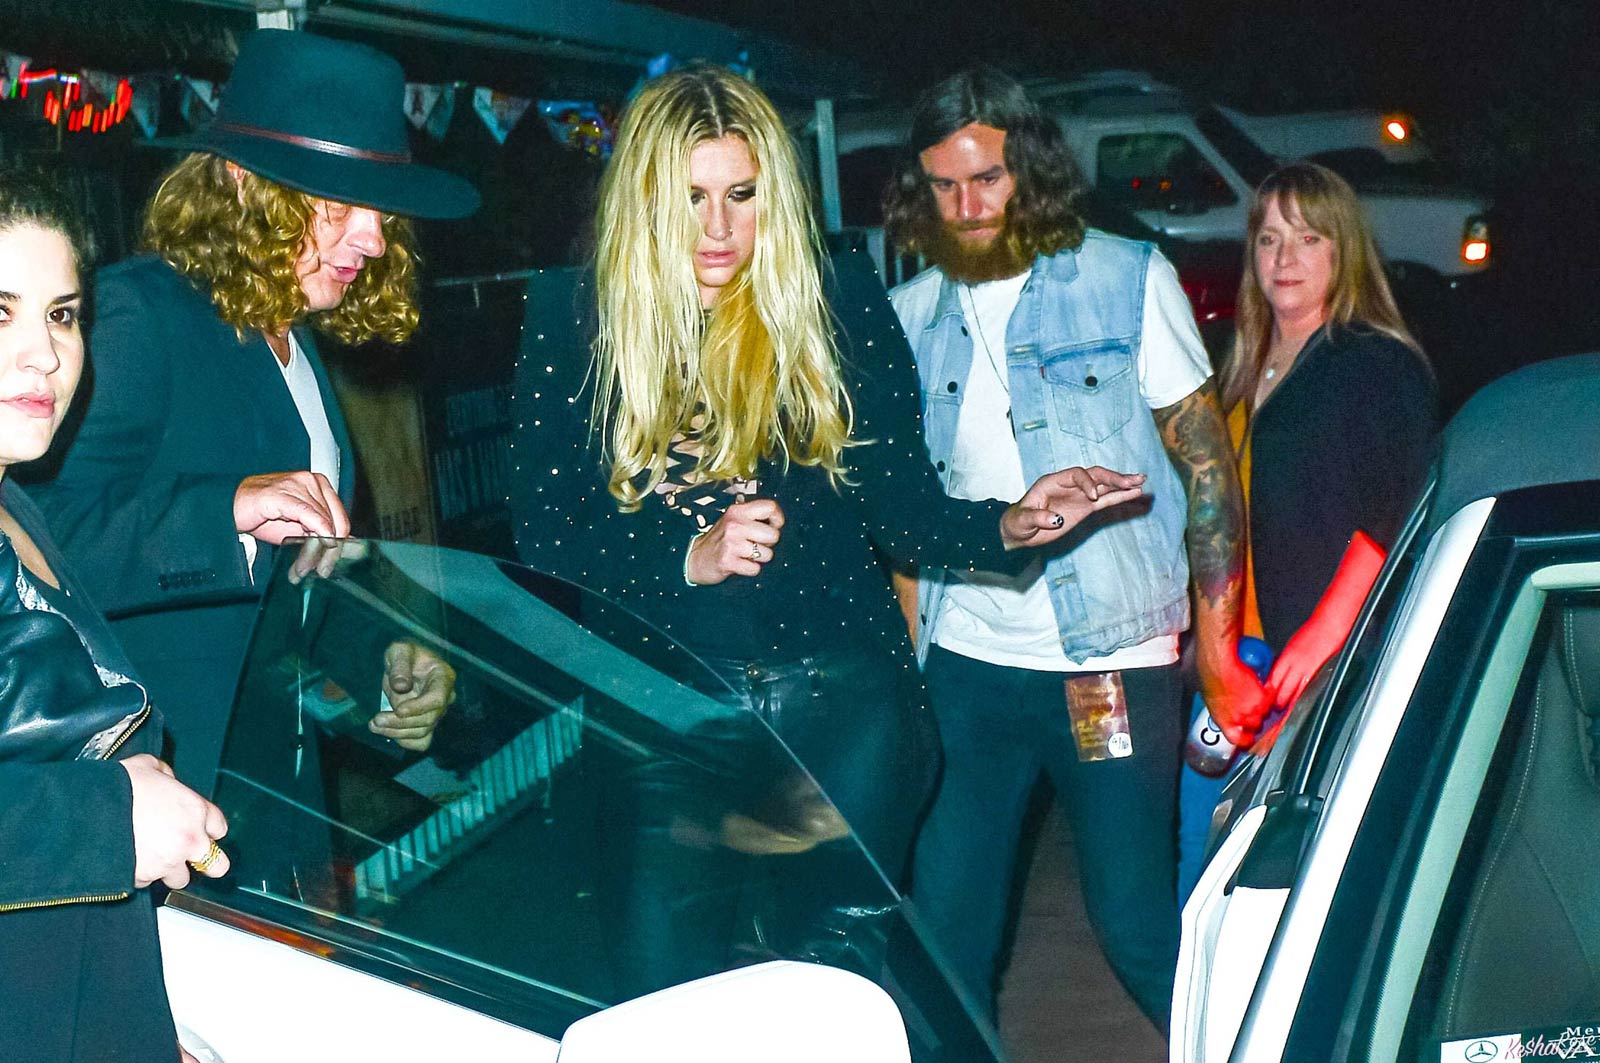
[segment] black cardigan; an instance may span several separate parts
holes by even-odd
[[[176,1061],[176,1036],[166,997],[150,890],[133,890],[132,792],[128,776],[118,763],[98,761],[32,762],[19,758],[0,763],[0,1000],[0,1058],[54,1063],[102,1061]],[[0,698],[16,696],[51,680],[38,671],[59,668],[92,671],[95,662],[128,675],[128,666],[105,624],[68,572],[37,511],[8,478],[0,487],[6,508],[40,548],[68,594],[49,596],[88,645],[90,653],[58,652],[41,659],[27,647],[0,643],[0,669],[7,677]],[[118,756],[159,751],[161,723],[154,712],[125,742]],[[6,546],[9,566],[0,595],[17,596],[15,554]],[[68,903],[71,899],[126,894],[126,899]]]
[[[761,463],[759,495],[777,500],[787,519],[774,555],[758,577],[732,577],[713,587],[690,587],[682,572],[694,523],[651,497],[634,513],[622,513],[607,490],[598,437],[589,427],[593,383],[585,317],[593,299],[591,278],[581,277],[576,293],[563,296],[547,277],[532,286],[512,406],[517,426],[510,502],[519,555],[524,562],[619,601],[700,656],[772,663],[874,642],[912,667],[905,627],[873,547],[900,563],[1010,570],[1025,559],[1004,551],[998,525],[1006,504],[948,499],[930,464],[921,430],[920,391],[910,350],[882,286],[863,254],[835,258],[828,293],[854,416],[853,438],[867,442],[847,450],[850,483],[835,487],[818,468]]]
[[[1285,378],[1253,416],[1250,431],[1251,479],[1249,494],[1249,521],[1258,606],[1266,640],[1277,649],[1308,619],[1336,571],[1352,534],[1361,529],[1386,549],[1392,545],[1432,461],[1438,426],[1437,390],[1424,358],[1397,340],[1367,328],[1333,328],[1310,339]]]

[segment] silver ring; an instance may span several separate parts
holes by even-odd
[[[748,558],[753,562],[761,562],[762,550],[760,544],[752,543]]]

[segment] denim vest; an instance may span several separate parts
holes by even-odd
[[[1090,230],[1080,248],[1037,259],[1008,323],[1005,345],[1013,428],[1026,482],[1065,467],[1099,465],[1119,471],[1144,473],[1147,500],[1113,513],[1087,536],[1068,534],[1069,550],[1046,549],[1045,574],[1065,656],[1076,662],[1184,630],[1189,625],[1188,568],[1184,539],[1188,502],[1139,386],[1137,356],[1140,349],[1146,269],[1153,246]],[[893,301],[915,356],[922,388],[925,436],[931,458],[947,488],[959,415],[974,350],[956,286],[932,269],[893,291]],[[923,568],[919,589],[918,659],[925,659],[942,603],[946,570]]]

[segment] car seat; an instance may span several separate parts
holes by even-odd
[[[1522,720],[1518,748],[1502,790],[1449,963],[1435,1021],[1440,1039],[1594,1021],[1600,1013],[1600,859],[1596,855],[1596,828],[1600,823],[1600,790],[1596,774],[1595,735],[1600,729],[1600,597],[1588,596],[1559,605],[1536,683],[1533,708]]]

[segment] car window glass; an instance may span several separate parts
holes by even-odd
[[[1111,201],[1132,209],[1189,212],[1233,204],[1238,200],[1220,173],[1207,161],[1187,137],[1170,133],[1137,133],[1102,137],[1097,148],[1096,188]]]
[[[1193,113],[1196,126],[1228,162],[1233,165],[1247,185],[1255,188],[1278,166],[1275,160],[1216,107],[1202,106]]]
[[[1408,591],[1412,575],[1424,555],[1429,540],[1420,533],[1426,510],[1426,503],[1415,510],[1397,539],[1395,550],[1374,597],[1369,600],[1352,633],[1353,641],[1337,659],[1336,680],[1323,680],[1332,687],[1319,701],[1303,697],[1302,704],[1316,705],[1315,717],[1299,736],[1303,753],[1296,761],[1309,780],[1307,789],[1325,799],[1334,773],[1342,758],[1359,715],[1358,708],[1368,693],[1390,635],[1399,621],[1399,606]]]
[[[1402,921],[1395,956],[1426,943],[1419,976],[1391,975],[1389,981],[1417,986],[1400,1004],[1410,1006],[1401,1058],[1442,1059],[1495,1049],[1497,1059],[1540,1055],[1581,1059],[1600,1052],[1600,865],[1593,859],[1593,830],[1600,817],[1600,592],[1579,589],[1554,592],[1521,620],[1514,610],[1501,640],[1513,637],[1519,625],[1536,629],[1512,692],[1478,694],[1447,785],[1458,787],[1440,798],[1429,839],[1442,838],[1446,856],[1430,862],[1425,848],[1407,903],[1429,909]],[[1483,764],[1472,759],[1474,723],[1485,727]]]
[[[266,593],[230,722],[215,798],[229,818],[230,876],[196,888],[230,907],[399,966],[396,978],[422,974],[472,991],[471,1005],[494,1013],[496,999],[540,999],[548,1022],[506,1009],[500,1016],[557,1037],[571,1020],[610,1004],[737,966],[777,957],[825,962],[889,983],[916,1037],[963,1045],[964,1058],[987,1059],[986,1041],[904,921],[899,898],[828,801],[771,730],[700,662],[623,609],[559,580],[485,557],[418,545],[347,541],[322,554],[322,572],[295,579],[295,550],[285,550]],[[384,666],[398,655],[453,669],[455,699],[420,752],[372,732],[368,720],[385,705]]]

